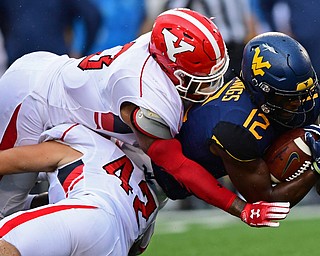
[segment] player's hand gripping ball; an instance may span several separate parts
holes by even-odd
[[[312,155],[310,149],[305,140],[305,131],[302,127],[288,131],[276,139],[273,143],[267,150],[264,156],[264,159],[269,169],[272,181],[278,183],[286,181],[290,181],[294,179],[303,173],[311,167],[312,161]],[[316,140],[318,136],[314,135]]]

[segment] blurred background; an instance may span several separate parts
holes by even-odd
[[[153,22],[157,15],[168,8],[181,7],[191,8],[204,14],[209,17],[213,17],[226,42],[231,60],[230,67],[226,75],[226,80],[239,73],[243,47],[252,37],[262,32],[271,31],[285,32],[298,40],[308,51],[316,71],[320,74],[320,58],[319,49],[320,35],[318,31],[320,26],[320,1],[286,0],[67,0],[46,0],[45,4],[40,0],[0,0],[0,76],[13,61],[27,53],[35,51],[49,51],[59,54],[67,54],[73,57],[79,57],[87,55],[118,45],[122,45],[151,30]],[[169,201],[162,211],[190,211],[197,210],[200,214],[192,220],[204,218],[200,213],[204,210],[208,210],[210,216],[216,215],[218,221],[223,222],[219,217],[221,212],[212,213],[213,208],[194,197],[190,197],[185,200],[179,201]],[[313,189],[298,205],[304,207],[315,206],[319,205],[319,197]],[[161,213],[162,223],[169,223],[174,218]],[[226,186],[234,190],[227,177],[220,181]],[[313,213],[318,213],[318,208],[311,208]],[[183,216],[182,212],[179,216]]]
[[[94,53],[113,46],[121,45],[134,39],[141,34],[151,30],[153,22],[157,15],[168,8],[181,7],[187,7],[198,11],[209,17],[215,17],[214,21],[219,28],[227,44],[231,59],[231,63],[227,78],[233,76],[231,69],[237,74],[239,73],[242,50],[245,43],[256,34],[268,31],[278,31],[287,33],[296,38],[308,51],[318,73],[320,68],[320,56],[317,52],[317,45],[320,34],[316,32],[320,22],[319,17],[320,1],[278,0],[147,0],[47,0],[45,6],[41,0],[0,0],[0,75],[16,59],[29,52],[45,50],[61,54],[68,54],[74,57],[78,57]]]

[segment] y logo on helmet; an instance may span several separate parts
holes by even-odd
[[[299,91],[305,90],[313,86],[314,83],[312,78],[310,78],[298,84],[296,90]]]
[[[167,47],[167,54],[169,58],[173,63],[174,61],[175,63],[176,59],[175,55],[179,53],[190,51],[192,52],[195,48],[194,46],[182,40],[179,42],[179,46],[177,47],[175,47],[174,43],[178,41],[179,38],[177,37],[168,30],[167,29],[163,29],[162,34],[164,35],[164,39]]]
[[[263,62],[263,57],[261,56],[259,56],[261,51],[259,47],[257,47],[256,49],[255,47],[255,52],[252,63],[252,69],[253,73],[255,76],[259,75],[263,76],[265,73],[266,72],[262,69],[265,68],[269,69],[271,66],[271,64],[267,61]]]

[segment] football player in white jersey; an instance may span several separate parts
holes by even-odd
[[[211,204],[239,217],[244,209],[258,208],[263,211],[270,206],[266,204],[250,205],[241,200],[236,195],[219,184],[217,180],[198,164],[186,158],[182,153],[180,142],[173,137],[179,132],[184,112],[183,102],[202,102],[223,84],[223,76],[227,69],[229,61],[227,51],[221,34],[211,19],[189,9],[173,9],[160,14],[155,21],[152,31],[125,45],[102,51],[80,59],[76,59],[45,52],[38,52],[25,55],[12,64],[0,80],[0,94],[3,98],[0,102],[0,149],[37,143],[40,135],[43,131],[63,123],[79,123],[96,131],[132,144],[136,143],[162,170],[171,175],[191,193]],[[22,208],[27,194],[34,183],[36,175],[20,174],[18,175],[5,175],[0,182],[0,213],[4,216]],[[12,200],[12,193],[7,191],[14,191],[14,200]],[[248,218],[241,218],[247,222]]]
[[[111,141],[80,125],[63,124],[55,127],[43,133],[41,138],[44,142],[37,145],[18,147],[0,152],[1,158],[4,162],[1,169],[2,174],[12,170],[16,172],[29,171],[54,171],[50,176],[49,198],[54,198],[56,203],[26,211],[21,211],[4,218],[0,223],[0,248],[10,248],[17,253],[12,255],[37,255],[41,256],[50,255],[89,255],[127,255],[134,242],[143,237],[139,249],[139,253],[143,251],[147,246],[153,232],[154,223],[159,207],[163,203],[158,201],[156,194],[147,183],[143,170],[139,168]]]
[[[29,256],[81,255],[85,256],[98,255],[137,255],[142,253],[148,245],[154,230],[155,219],[159,209],[165,204],[166,200],[159,189],[154,191],[154,184],[145,178],[145,171],[140,168],[125,155],[116,144],[79,124],[62,124],[44,132],[39,139],[42,143],[26,146],[19,146],[0,152],[0,174],[44,171],[48,172],[50,182],[49,195],[50,201],[55,203],[25,211],[20,211],[4,218],[0,222],[0,255],[21,256]],[[284,218],[287,214],[287,206],[283,204],[282,212],[261,213],[266,224],[271,220]],[[134,156],[132,148],[127,147],[126,152]],[[136,162],[143,163],[135,157]]]

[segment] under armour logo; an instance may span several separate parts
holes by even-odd
[[[169,59],[173,62],[177,61],[176,60],[176,57],[173,55],[177,55],[175,54],[189,51],[193,52],[193,51],[195,48],[196,47],[182,40],[179,43],[178,47],[175,47],[174,43],[178,41],[179,38],[173,34],[167,29],[163,29],[162,34],[164,35],[164,39],[167,47],[167,54]]]
[[[256,213],[253,208],[251,211],[251,213],[250,218],[253,219],[255,215],[257,219],[258,218],[260,217],[260,209],[257,209]]]

